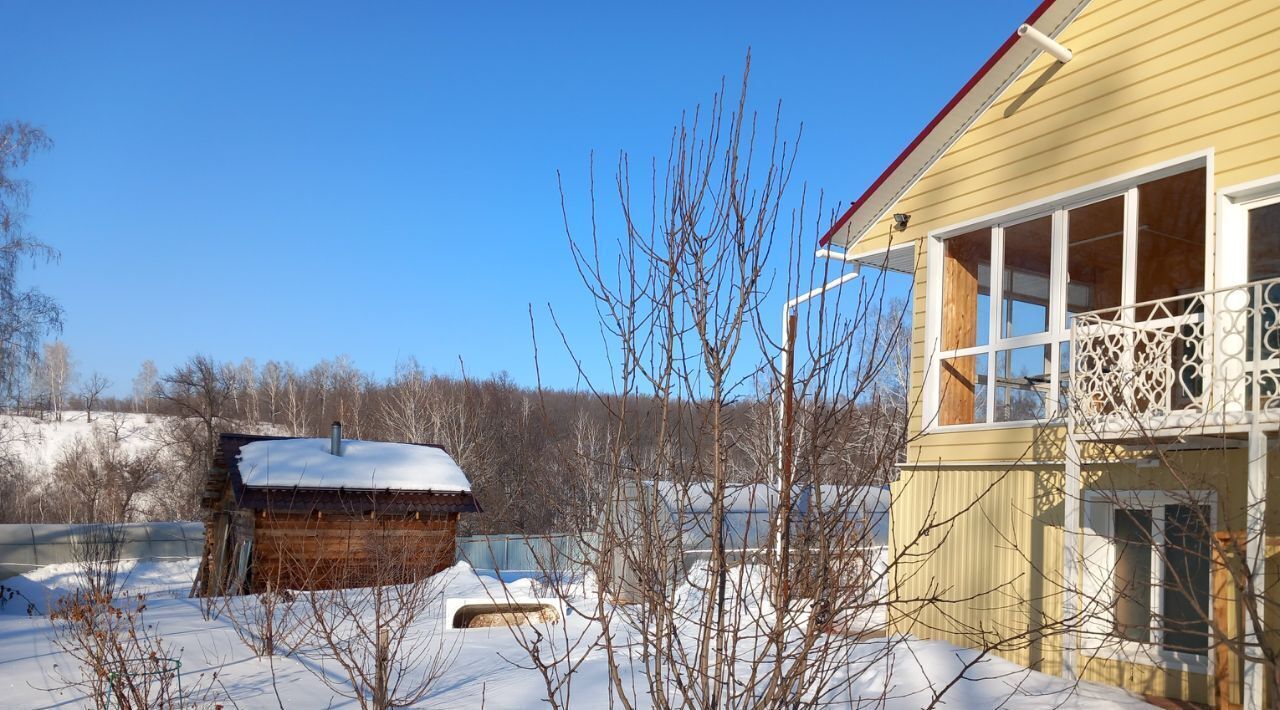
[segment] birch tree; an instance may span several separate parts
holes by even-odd
[[[153,360],[148,359],[143,362],[132,382],[132,400],[135,411],[140,410],[147,414],[151,414],[151,408],[155,393],[155,389],[158,379],[158,371]]]
[[[37,373],[42,392],[46,395],[49,409],[55,421],[62,421],[70,384],[73,378],[72,363],[69,348],[64,342],[58,340],[44,345],[42,355],[39,361]]]
[[[52,142],[42,130],[23,122],[0,123],[0,393],[9,398],[20,380],[26,365],[37,356],[41,338],[47,333],[60,331],[63,310],[51,297],[37,289],[22,287],[17,278],[22,264],[46,263],[57,260],[60,253],[25,230],[25,219],[30,193],[29,183],[14,174],[33,154],[51,147]]]

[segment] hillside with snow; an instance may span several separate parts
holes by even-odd
[[[84,411],[68,411],[63,414],[63,421],[11,414],[0,414],[0,441],[6,445],[6,453],[21,462],[28,473],[38,476],[49,472],[63,451],[77,440],[90,441],[97,433],[108,434],[118,439],[126,452],[133,453],[159,445],[164,418],[156,415],[114,412],[95,412],[90,423]]]
[[[78,523],[120,521],[190,520],[199,515],[198,501],[208,463],[206,432],[199,420],[184,421],[168,416],[113,412],[95,412],[91,419],[82,411],[65,411],[62,420],[10,414],[0,415],[0,521],[19,523]],[[236,424],[235,429],[249,433],[279,433],[268,425]]]

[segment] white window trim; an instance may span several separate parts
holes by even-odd
[[[1244,284],[1248,282],[1248,241],[1247,218],[1249,210],[1280,202],[1280,174],[1221,189],[1217,195],[1217,230],[1222,242],[1219,246],[1216,268],[1219,288]]]
[[[1142,490],[1106,491],[1093,490],[1085,492],[1084,533],[1101,536],[1108,540],[1109,555],[1106,562],[1106,570],[1113,571],[1116,565],[1112,523],[1116,502],[1129,503],[1135,507],[1153,510],[1168,505],[1202,505],[1210,508],[1210,535],[1218,529],[1218,496],[1215,490],[1197,490],[1174,493],[1160,490]],[[1147,643],[1084,633],[1079,651],[1095,658],[1120,661],[1172,670],[1212,675],[1214,671],[1214,655],[1211,643],[1208,653],[1203,657],[1188,653],[1166,651],[1159,647],[1159,642]],[[1109,580],[1107,589],[1093,588],[1091,576],[1086,573],[1081,580],[1085,599],[1106,594],[1114,596],[1114,589]],[[1089,515],[1097,504],[1105,504],[1109,512],[1101,527]],[[1160,586],[1152,585],[1153,620],[1158,618],[1158,613],[1162,600],[1156,601]],[[1109,615],[1114,609],[1114,604],[1109,604],[1105,615],[1096,618],[1110,626],[1114,624],[1114,617]],[[1153,575],[1162,565],[1155,564],[1157,554],[1153,549]],[[1210,603],[1208,624],[1213,625],[1213,605]],[[1211,565],[1209,585],[1212,594],[1212,569]]]
[[[1066,279],[1065,264],[1059,256],[1066,248],[1066,228],[1059,220],[1071,209],[1114,197],[1136,189],[1137,185],[1201,167],[1206,168],[1206,263],[1205,290],[1212,289],[1218,264],[1215,257],[1224,256],[1224,250],[1216,248],[1215,234],[1223,234],[1214,220],[1214,149],[1209,148],[1037,200],[930,231],[926,235],[926,285],[925,354],[922,434],[1063,424],[1062,416],[1056,412],[1061,370],[1061,340],[1070,338],[1070,330],[1051,320],[1048,332],[1028,337],[1043,337],[1044,343],[1052,345],[1049,399],[1046,403],[1047,419],[994,422],[994,379],[996,352],[1014,347],[1005,342],[996,347],[998,329],[991,328],[987,345],[944,352],[941,348],[944,240],[985,227],[992,227],[991,294],[992,325],[996,325],[1002,281],[996,261],[1003,259],[1003,241],[996,243],[998,228],[1050,214],[1054,218],[1053,264],[1051,278],[1051,300],[1065,298]],[[939,388],[941,360],[961,355],[988,353],[988,401],[986,422],[943,425],[939,422],[940,409]],[[1123,303],[1132,303],[1135,289],[1132,265],[1137,242],[1129,232],[1132,226],[1136,234],[1136,200],[1126,199],[1125,232],[1125,263],[1123,275]],[[1238,186],[1236,191],[1252,189],[1280,180],[1278,175],[1274,180]]]

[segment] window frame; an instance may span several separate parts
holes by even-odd
[[[1165,490],[1088,490],[1084,492],[1085,500],[1083,533],[1103,539],[1107,548],[1105,588],[1099,588],[1094,577],[1086,573],[1081,579],[1084,598],[1108,599],[1113,602],[1104,606],[1101,614],[1091,617],[1090,621],[1103,623],[1108,630],[1105,635],[1096,632],[1083,634],[1079,650],[1094,657],[1187,672],[1213,674],[1214,654],[1211,642],[1205,655],[1165,650],[1162,646],[1163,630],[1158,623],[1163,611],[1162,587],[1164,570],[1163,558],[1156,545],[1163,545],[1165,533],[1163,525],[1164,507],[1170,505],[1196,505],[1209,507],[1209,535],[1217,531],[1219,522],[1217,491],[1210,489],[1178,492],[1177,496]],[[1113,524],[1118,502],[1125,508],[1151,511],[1154,528],[1151,571],[1151,642],[1131,641],[1113,633],[1115,602],[1114,572],[1117,563]],[[1208,593],[1212,599],[1213,575],[1211,563]],[[1207,621],[1211,629],[1214,619],[1211,603]],[[1097,516],[1098,506],[1105,506],[1105,514]]]
[[[1280,174],[1242,184],[1225,187],[1217,193],[1217,230],[1224,240],[1215,265],[1220,287],[1241,285],[1249,282],[1248,214],[1253,209],[1280,203]]]
[[[1206,168],[1205,218],[1205,290],[1211,290],[1220,252],[1214,235],[1223,233],[1214,222],[1213,151],[1208,149],[987,215],[927,232],[925,354],[923,432],[1002,429],[1064,423],[1064,412],[1057,411],[1061,385],[1063,342],[1070,342],[1071,330],[1058,315],[1065,314],[1067,291],[1066,257],[1069,240],[1066,214],[1071,210],[1124,195],[1122,303],[1132,304],[1136,289],[1136,261],[1138,224],[1137,189],[1142,184],[1199,168]],[[1042,217],[1052,215],[1052,254],[1050,284],[1050,324],[1046,332],[1001,339],[1003,287],[1004,228]],[[989,338],[986,345],[942,351],[945,240],[985,228],[991,229]],[[997,353],[1037,345],[1051,345],[1044,418],[1009,421],[995,421]],[[985,421],[959,424],[941,424],[940,363],[950,358],[987,354],[987,400]]]

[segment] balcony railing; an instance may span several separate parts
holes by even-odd
[[[1112,439],[1227,434],[1245,431],[1256,420],[1272,426],[1280,420],[1280,278],[1087,313],[1075,317],[1072,330],[1072,356],[1068,408],[1076,436]]]

